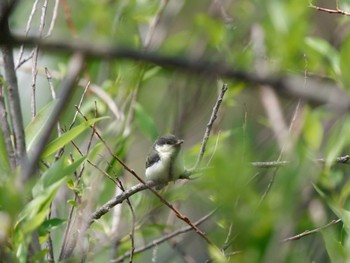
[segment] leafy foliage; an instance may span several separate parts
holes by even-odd
[[[277,97],[280,106],[274,107],[274,95],[262,104],[264,89],[251,83],[201,74],[188,74],[188,68],[174,69],[135,60],[104,59],[95,57],[86,60],[85,68],[59,120],[62,131],[53,133],[41,156],[42,160],[30,181],[22,182],[20,167],[11,168],[7,142],[11,141],[15,150],[17,141],[0,130],[0,257],[6,261],[39,262],[51,252],[56,260],[103,262],[122,257],[129,258],[128,253],[186,226],[148,190],[135,193],[113,208],[109,207],[98,220],[92,216],[104,205],[114,201],[138,182],[121,164],[115,155],[143,179],[145,157],[154,140],[161,134],[173,133],[186,140],[183,146],[186,168],[192,168],[197,159],[203,135],[222,84],[227,82],[229,88],[210,134],[200,172],[192,175],[190,180],[171,183],[159,193],[193,222],[217,208],[214,215],[199,227],[205,231],[212,244],[208,244],[193,231],[134,255],[133,262],[204,262],[209,258],[217,262],[349,262],[350,192],[349,167],[336,159],[347,156],[350,143],[350,121],[347,113],[335,111],[332,105],[313,104],[300,97]],[[349,31],[343,28],[349,18],[324,13],[298,1],[269,0],[265,1],[113,1],[59,1],[57,17],[51,35],[47,37],[48,27],[55,17],[53,1],[49,1],[46,16],[40,15],[38,7],[29,20],[33,1],[20,1],[10,17],[11,31],[33,34],[43,25],[43,37],[53,41],[60,39],[97,46],[107,43],[122,48],[140,50],[150,55],[157,54],[188,61],[217,61],[219,66],[224,65],[247,73],[257,71],[260,77],[300,76],[305,79],[303,87],[307,92],[311,78],[320,79],[320,85],[334,83],[348,95],[350,80],[348,72],[350,53]],[[40,53],[37,69],[24,58],[31,51],[25,46],[25,54],[16,70],[19,81],[24,119],[29,121],[24,132],[29,160],[57,103],[54,99],[47,103],[49,80],[55,88],[65,82],[61,78],[71,73],[67,70],[68,54],[58,55],[50,50]],[[37,77],[35,85],[39,108],[34,119],[30,114],[31,99],[26,90],[27,84]],[[317,229],[339,217],[341,222],[307,235],[304,230]],[[6,85],[1,90],[7,110],[10,102]],[[76,118],[75,106],[81,102],[80,109],[88,120]],[[13,133],[12,115],[2,119],[7,120]],[[26,75],[25,66],[32,67],[33,76]],[[302,232],[302,237],[280,242]],[[271,116],[271,110],[283,117],[275,119]],[[253,165],[252,162],[261,162],[270,167]],[[269,161],[287,161],[273,166]],[[52,73],[52,79],[45,73],[44,67]],[[17,162],[24,168],[26,160]],[[41,249],[34,248],[37,241]],[[45,26],[40,19],[45,16]],[[7,70],[0,62],[1,70]]]

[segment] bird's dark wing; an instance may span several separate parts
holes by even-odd
[[[154,152],[155,153],[150,154],[147,159],[146,162],[146,168],[150,167],[152,165],[160,160],[160,157],[158,153]]]

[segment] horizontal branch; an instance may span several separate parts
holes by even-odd
[[[281,95],[302,98],[307,101],[318,104],[326,104],[337,110],[343,110],[347,111],[350,107],[350,97],[333,82],[315,77],[308,77],[305,89],[305,75],[281,76],[283,77],[269,76],[261,76],[255,73],[236,69],[231,65],[227,65],[224,61],[207,61],[203,59],[199,59],[195,60],[177,56],[168,56],[151,52],[142,51],[110,45],[97,44],[93,45],[89,42],[78,41],[74,40],[57,41],[51,41],[34,37],[26,37],[22,35],[4,35],[0,36],[0,45],[8,44],[6,45],[19,46],[24,45],[28,47],[37,46],[41,49],[50,51],[68,53],[80,52],[89,57],[112,60],[115,59],[125,59],[137,61],[142,61],[155,64],[167,68],[172,68],[196,74],[202,74],[208,77],[218,77],[237,80],[251,84],[264,85],[268,85]]]
[[[284,166],[290,164],[290,161],[270,161],[266,162],[251,162],[252,166],[259,168],[270,168]],[[349,155],[346,155],[338,157],[334,160],[333,164],[349,164],[350,162],[350,157]],[[315,162],[320,163],[324,163],[326,162],[325,159],[321,158],[317,159],[316,158]]]
[[[148,181],[146,184],[140,183],[134,186],[112,199],[107,202],[98,209],[93,213],[88,221],[88,227],[92,224],[93,224],[95,220],[97,220],[110,211],[116,205],[121,203],[125,200],[131,196],[136,193],[155,186],[157,184],[156,183],[152,181]]]
[[[88,222],[88,226],[94,223],[94,221],[100,218],[111,210],[115,206],[121,203],[125,200],[131,196],[136,193],[155,186],[158,183],[151,181],[144,183],[146,184],[141,183],[134,186],[112,199],[108,201],[93,213],[90,218]],[[290,163],[289,161],[272,161],[268,162],[254,162],[250,163],[255,167],[262,168],[273,168],[273,167],[286,165]],[[337,157],[334,163],[344,164],[348,164],[350,160],[350,155],[345,155],[343,156]],[[316,161],[323,164],[326,160],[322,159],[316,159]],[[189,171],[185,178],[188,179],[191,174]]]

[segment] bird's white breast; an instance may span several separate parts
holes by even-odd
[[[158,146],[158,144],[155,148],[159,155],[160,160],[152,165],[146,169],[145,174],[148,180],[152,180],[162,182],[168,182],[169,180],[170,163],[175,152],[174,148],[168,145],[164,145]],[[172,161],[174,161],[172,169],[172,179],[178,179],[183,171],[183,164],[180,156],[176,156],[176,159]]]

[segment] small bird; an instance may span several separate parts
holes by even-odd
[[[168,134],[160,137],[155,141],[149,154],[146,161],[146,169],[145,173],[147,180],[153,180],[161,184],[155,188],[159,190],[163,187],[169,182],[180,178],[185,171],[181,154],[181,145],[184,141],[180,139],[174,135]]]

